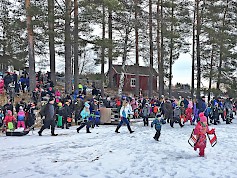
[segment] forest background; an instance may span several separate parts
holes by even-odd
[[[71,93],[72,77],[76,86],[78,82],[79,75],[94,72],[94,67],[98,66],[102,86],[112,87],[112,75],[108,73],[108,84],[105,80],[106,69],[111,69],[113,63],[120,61],[122,65],[145,65],[155,69],[159,74],[159,95],[164,94],[166,84],[168,88],[168,93],[172,96],[172,82],[177,75],[174,63],[180,64],[180,75],[190,76],[187,83],[191,80],[191,95],[199,96],[203,89],[203,85],[207,86],[209,97],[211,92],[219,95],[224,92],[231,95],[237,92],[236,86],[237,76],[236,72],[237,64],[236,56],[237,14],[237,2],[233,0],[72,0],[27,0],[23,1],[17,0],[2,0],[0,4],[1,8],[0,21],[0,64],[2,68],[8,65],[13,65],[17,68],[23,68],[27,63],[29,67],[31,91],[35,85],[35,65],[42,69],[49,66],[54,82],[56,69],[65,71],[65,93]],[[152,96],[153,87],[150,81],[149,90],[149,96]],[[137,81],[135,93],[139,94],[139,84]],[[59,60],[66,65],[60,69],[56,64],[62,66]],[[189,67],[190,74],[183,72]],[[150,71],[150,80],[152,80],[153,73]]]

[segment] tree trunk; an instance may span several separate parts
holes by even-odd
[[[200,0],[197,0],[196,5],[197,22],[197,44],[196,48],[197,46],[196,52],[197,50],[197,97],[200,98],[201,80],[201,65],[200,50],[200,40],[201,26],[200,22],[201,18],[200,16],[199,9]]]
[[[211,98],[210,93],[211,93],[211,89],[213,74],[213,67],[214,53],[214,46],[212,45],[211,57],[210,70],[209,84],[208,93],[208,102],[209,102]]]
[[[126,31],[125,39],[124,43],[123,56],[122,61],[121,74],[119,84],[118,95],[121,96],[122,96],[122,93],[124,84],[125,72],[125,65],[127,57],[127,48],[128,42],[129,28],[129,24],[127,24]]]
[[[66,4],[65,24],[65,93],[67,94],[71,94],[72,90],[72,69],[71,62],[72,64],[71,55],[71,45],[70,28],[71,10],[71,2],[70,0],[66,0],[65,4]]]
[[[196,41],[195,37],[196,33],[195,35],[195,30],[196,24],[195,26],[196,20],[196,8],[194,5],[194,15],[193,19],[194,17],[193,22],[193,35],[192,39],[193,37],[192,42],[192,77],[191,81],[192,79],[191,84],[191,95],[193,101],[194,98],[194,91],[195,85],[194,87],[195,83],[195,39]]]
[[[113,82],[112,63],[113,58],[112,53],[113,47],[112,32],[112,12],[109,8],[108,26],[109,39],[109,43],[110,42],[108,54],[109,62],[109,88],[112,88],[113,86]]]
[[[161,24],[160,26],[161,21],[160,16],[160,0],[158,0],[157,3],[157,51],[158,65],[159,81],[159,97],[161,97],[160,86],[160,74],[161,72],[159,71],[163,70],[161,68],[161,53],[160,38],[160,30]]]
[[[79,83],[79,58],[78,60],[79,53],[78,46],[79,48],[78,43],[78,0],[74,0],[74,92],[77,88]]]
[[[173,39],[173,34],[174,26],[173,22],[174,16],[174,7],[173,0],[172,1],[172,10],[171,17],[172,15],[171,28],[171,34],[172,38],[171,36],[170,47],[170,54],[169,65],[170,63],[169,69],[169,73],[170,71],[169,76],[169,97],[173,96],[172,95],[172,76],[173,78],[172,73],[173,57],[173,46],[174,46],[173,42],[174,44]]]
[[[220,90],[221,76],[222,69],[223,57],[223,42],[224,41],[220,40],[220,53],[219,58],[218,73],[217,84],[216,88]],[[229,0],[227,0],[226,4],[227,4],[225,9],[223,18],[222,23],[222,27],[221,34],[223,35],[224,32],[225,22],[227,12]]]
[[[54,84],[56,84],[55,67],[55,51],[54,34],[54,0],[48,0],[48,17],[49,33],[49,46],[50,60],[50,64],[51,80],[52,80]]]
[[[104,76],[105,70],[105,47],[106,46],[102,45],[101,54],[101,96],[104,97],[104,90],[105,74]],[[105,39],[105,32],[106,34],[105,27],[106,24],[105,19],[105,6],[103,2],[103,8],[102,6],[103,10],[102,23],[102,41],[106,40]]]
[[[25,3],[27,15],[27,26],[28,42],[29,58],[29,74],[30,88],[30,92],[33,92],[36,86],[36,82],[35,65],[35,61],[34,50],[33,27],[31,23],[32,19],[31,15],[30,14],[30,0],[26,0]]]
[[[160,34],[161,38],[160,51],[160,60],[159,81],[159,96],[164,95],[164,35],[163,30],[164,32],[163,22],[164,24],[163,19],[163,0],[161,0],[161,8],[160,12],[161,24],[161,32]]]
[[[153,95],[153,42],[152,27],[152,0],[149,0],[149,32],[150,48],[150,68],[149,83],[149,97],[152,97]]]
[[[139,76],[139,45],[138,47],[139,42],[138,39],[139,41],[138,26],[138,18],[137,20],[138,12],[138,0],[135,0],[135,36],[136,40],[135,38],[136,54],[136,65],[135,63],[136,67],[136,85],[135,92],[136,96],[139,96],[140,87]]]

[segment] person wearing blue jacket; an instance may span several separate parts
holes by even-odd
[[[160,138],[162,124],[165,124],[166,123],[164,119],[162,118],[160,112],[159,115],[158,113],[156,117],[151,124],[151,127],[155,126],[156,133],[153,138],[157,141],[159,141],[159,136]]]
[[[199,109],[199,113],[204,112],[206,117],[208,116],[206,110],[207,106],[205,100],[205,96],[202,96],[198,101],[197,109],[198,108]]]
[[[82,110],[80,114],[81,116],[82,122],[80,126],[76,129],[79,134],[79,132],[84,126],[86,126],[86,133],[91,133],[89,129],[91,124],[90,120],[89,122],[90,112],[90,106],[86,101],[84,109]]]

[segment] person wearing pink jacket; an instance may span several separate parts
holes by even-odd
[[[207,119],[203,112],[202,112],[199,114],[200,120],[197,124],[194,130],[194,135],[198,136],[197,137],[197,140],[194,146],[194,150],[196,151],[198,147],[199,149],[199,155],[200,157],[204,157],[206,145],[207,137],[206,139],[206,134],[213,134],[215,133],[215,129],[213,129],[209,130],[207,122]]]
[[[23,127],[25,129],[26,128],[25,125],[25,113],[22,106],[20,106],[19,109],[19,111],[17,115],[17,128]]]

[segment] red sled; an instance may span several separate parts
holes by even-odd
[[[215,133],[213,134],[207,134],[209,140],[212,147],[214,147],[216,145],[217,141],[217,137]]]
[[[194,147],[197,142],[197,137],[198,136],[194,135],[194,128],[191,134],[189,140],[188,138],[188,142],[192,148],[193,147]]]

